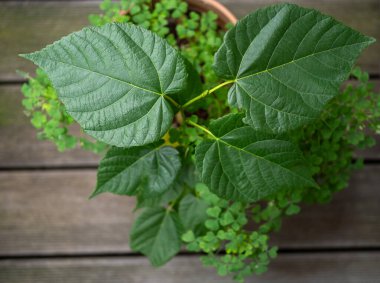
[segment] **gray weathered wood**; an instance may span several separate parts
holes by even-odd
[[[31,52],[37,50],[71,32],[81,29],[88,24],[87,15],[99,11],[97,3],[91,2],[71,2],[61,1],[53,2],[43,1],[37,2],[13,1],[0,3],[0,80],[16,80],[21,78],[14,72],[19,69],[32,73],[35,68],[34,65],[19,57],[18,54]]]
[[[138,257],[104,258],[64,259],[22,260],[8,260],[0,261],[0,282],[9,283],[122,283],[204,283],[221,283],[234,282],[230,277],[217,277],[214,269],[202,267],[196,255],[192,256],[178,256],[165,266],[158,269],[151,267],[145,258]],[[377,283],[380,276],[379,264],[380,260],[380,252],[371,253],[365,252],[349,252],[345,253],[283,254],[270,265],[270,270],[266,274],[249,278],[246,282],[267,283],[351,283]]]
[[[322,204],[304,205],[300,214],[285,219],[280,233],[274,235],[273,242],[281,247],[293,248],[324,247],[322,248],[339,247],[380,247],[380,195],[378,190],[380,181],[380,165],[368,165],[362,170],[355,172],[352,177],[348,188],[335,194],[333,200],[328,204]]]
[[[41,254],[110,252],[129,251],[128,242],[128,231],[133,219],[132,211],[134,207],[134,203],[131,198],[112,195],[102,195],[92,200],[87,199],[96,184],[96,172],[92,170],[78,170],[74,171],[48,171],[2,172],[0,176],[0,254]]]
[[[38,255],[71,254],[124,253],[130,251],[128,244],[128,232],[134,217],[133,213],[134,203],[133,198],[104,194],[92,200],[87,199],[95,185],[96,175],[94,170],[55,170],[53,171],[30,171],[0,172],[0,256],[33,254]],[[371,165],[353,175],[350,188],[337,194],[333,202],[328,205],[307,207],[299,216],[288,218],[275,242],[284,248],[303,247],[307,248],[352,247],[363,247],[380,246],[380,194],[378,194],[378,185],[380,181],[380,166]]]
[[[13,1],[0,3],[0,80],[15,80],[20,78],[15,72],[18,68],[32,73],[35,67],[24,59],[18,58],[17,54],[35,51],[69,33],[80,29],[88,24],[87,14],[99,12],[97,1],[79,1],[75,2],[69,1],[50,2],[44,1]],[[348,25],[376,38],[380,39],[380,2],[376,0],[355,0],[351,1],[335,0],[328,1],[324,0],[297,0],[293,2],[306,6],[316,8],[335,17]],[[280,1],[268,0],[225,0],[221,2],[226,4],[239,18],[257,8]],[[367,49],[359,62],[362,67],[372,73],[380,74],[380,42]]]

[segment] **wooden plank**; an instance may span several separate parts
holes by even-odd
[[[352,177],[348,188],[336,194],[330,204],[324,204],[304,205],[300,214],[285,219],[280,233],[274,234],[273,243],[277,244],[281,247],[292,248],[325,247],[323,248],[338,247],[380,247],[380,210],[379,206],[380,200],[379,186],[380,180],[380,165],[368,165],[362,170],[355,172]]]
[[[93,170],[50,170],[48,171],[28,171],[0,172],[0,256],[23,255],[85,254],[112,253],[125,253],[130,251],[128,244],[128,233],[134,217],[133,213],[134,203],[132,198],[105,194],[91,200],[87,198],[95,186],[96,174]],[[377,190],[380,179],[380,165],[371,165],[354,175],[349,189],[339,193],[331,204],[306,207],[300,215],[286,220],[275,242],[283,248],[307,248],[380,247],[380,195]]]
[[[9,283],[91,283],[175,283],[191,283],[195,282],[220,283],[234,282],[230,277],[218,277],[213,269],[202,267],[197,256],[178,256],[165,266],[158,269],[151,266],[145,258],[137,257],[66,259],[6,260],[0,261],[0,282]],[[380,252],[367,253],[365,252],[349,253],[297,254],[280,254],[279,258],[272,263],[269,270],[266,274],[249,278],[246,282],[269,283],[348,283],[377,283],[380,276],[379,261],[380,263]]]
[[[1,80],[17,80],[21,77],[14,72],[18,69],[33,73],[35,66],[26,60],[17,56],[21,53],[26,53],[38,50],[50,43],[73,31],[79,30],[88,24],[87,15],[99,12],[98,4],[93,2],[72,2],[60,1],[56,2],[42,1],[31,2],[23,1],[16,1],[12,2],[0,2],[0,76]]]
[[[87,15],[91,13],[98,13],[98,2],[86,1],[73,2],[69,1],[49,2],[39,1],[27,2],[14,1],[0,3],[0,80],[16,80],[20,78],[15,72],[16,68],[33,73],[35,67],[24,59],[18,58],[17,54],[35,51],[69,33],[88,25]],[[316,8],[334,16],[338,19],[364,33],[380,39],[380,2],[376,0],[353,0],[349,1],[337,0],[298,0],[292,1],[304,6]],[[226,4],[236,15],[240,17],[257,8],[280,1],[268,0],[225,0],[221,2]],[[364,69],[376,74],[380,74],[380,43],[376,43],[366,50],[359,63]]]
[[[63,253],[112,252],[129,251],[128,242],[128,231],[132,221],[134,204],[131,198],[106,194],[92,200],[87,199],[96,184],[96,172],[92,170],[73,170],[71,171],[54,171],[4,172],[0,173],[0,192],[1,198],[0,203],[0,254],[48,254]]]

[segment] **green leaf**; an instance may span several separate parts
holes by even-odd
[[[179,208],[179,216],[186,230],[197,230],[201,227],[208,217],[207,216],[206,211],[208,207],[207,203],[201,199],[198,198],[191,194],[189,194],[183,198],[180,203]]]
[[[287,189],[303,187],[313,187],[317,186],[312,178],[307,165],[299,149],[292,143],[276,136],[258,132],[246,125],[242,121],[243,114],[230,114],[211,123],[210,130],[216,139],[202,142],[196,149],[196,164],[203,180],[209,187],[211,191],[223,198],[244,201],[242,202],[256,201],[282,189]]]
[[[277,257],[278,252],[278,248],[277,247],[273,247],[268,251],[268,255],[272,258],[273,258],[273,259]]]
[[[171,184],[169,189],[164,193],[160,195],[148,195],[141,193],[137,195],[137,199],[136,210],[144,207],[163,207],[167,206],[169,202],[173,201],[178,198],[187,187],[194,187],[195,178],[194,174],[195,168],[192,163],[187,164],[186,160],[183,160],[182,166],[179,171],[176,178],[172,184]]]
[[[133,224],[130,236],[130,244],[132,249],[140,252],[147,256],[152,264],[155,266],[161,266],[171,259],[173,256],[179,252],[181,245],[181,239],[182,229],[181,224],[177,215],[175,212],[169,212],[162,208],[151,208],[143,211],[142,213]]]
[[[246,114],[245,122],[259,130],[278,133],[293,129],[310,122],[317,118],[324,105],[337,94],[341,84],[348,76],[355,61],[363,49],[376,40],[360,33],[315,10],[303,8],[292,4],[279,4],[265,8],[260,9],[241,20],[226,34],[223,44],[215,55],[214,70],[220,77],[235,81],[229,92],[229,103],[245,110]]]
[[[169,203],[169,202],[173,201],[179,197],[182,193],[185,187],[184,183],[181,179],[182,174],[178,172],[176,179],[164,193],[160,195],[148,195],[143,193],[143,192],[137,195],[137,201],[136,208],[134,209],[138,209],[146,207],[166,207]]]
[[[42,128],[43,125],[46,124],[47,120],[46,116],[42,113],[37,111],[33,113],[33,118],[32,116],[31,122],[36,129]]]
[[[183,234],[181,238],[185,243],[189,243],[194,241],[195,240],[195,236],[193,232],[194,231],[189,230],[184,234]]]
[[[300,208],[298,205],[292,204],[286,209],[285,214],[288,215],[294,215],[299,213],[301,209]]]
[[[215,218],[218,218],[221,212],[221,208],[217,206],[213,207],[208,208],[206,212],[208,216]]]
[[[98,170],[97,181],[97,186],[92,197],[104,192],[109,192],[122,195],[135,195],[140,188],[142,194],[152,196],[160,194],[168,189],[175,179],[180,168],[181,164],[177,149],[167,146],[161,147],[153,144],[147,146],[135,147],[126,149],[113,147],[107,153],[101,162]]]
[[[220,222],[222,226],[227,226],[231,224],[235,221],[232,214],[228,211],[224,213],[220,219]]]
[[[173,201],[180,196],[183,190],[183,184],[179,183],[176,179],[173,183],[163,194],[159,195],[147,195],[147,194],[143,192],[139,194],[138,194],[136,199],[137,201],[135,209],[139,209],[149,207],[166,207],[170,201]]]
[[[208,219],[207,221],[206,219],[205,226],[206,228],[212,231],[216,231],[220,228],[218,220],[214,219]]]
[[[178,51],[173,48],[163,39],[148,30],[134,25],[113,23],[100,27],[89,27],[67,36],[40,51],[22,56],[34,62],[47,72],[68,112],[82,127],[89,134],[99,140],[109,144],[121,147],[139,146],[151,143],[160,139],[171,126],[173,118],[173,106],[179,106],[174,97],[182,102],[193,96],[193,89],[200,86],[200,80],[190,64],[183,59]]]

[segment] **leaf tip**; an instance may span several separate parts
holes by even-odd
[[[18,54],[18,56],[26,59],[31,60],[31,57],[32,53],[25,53],[23,54]]]
[[[91,194],[88,198],[88,200],[91,200],[103,192],[101,191],[97,188],[91,193]]]
[[[18,56],[25,59],[29,60],[36,64],[37,64],[36,60],[39,58],[36,56],[38,52],[32,52],[34,53],[19,54]]]
[[[369,45],[375,43],[377,41],[376,38],[372,37],[368,37],[368,41]]]
[[[16,73],[20,76],[25,79],[30,79],[30,75],[26,72],[24,72],[20,70],[16,70]]]

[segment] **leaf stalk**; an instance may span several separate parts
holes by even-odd
[[[211,137],[216,140],[220,139],[218,138],[214,135],[213,135],[211,131],[204,127],[190,120],[185,121],[190,125],[191,125],[201,130],[206,133]]]
[[[176,108],[180,109],[181,107],[175,100],[170,97],[170,96],[167,95],[163,97],[173,104]]]
[[[182,106],[182,108],[185,108],[197,101],[201,99],[214,92],[220,88],[226,85],[230,84],[234,82],[234,80],[231,80],[227,81],[218,85],[210,90],[206,90],[199,95],[189,101]]]

